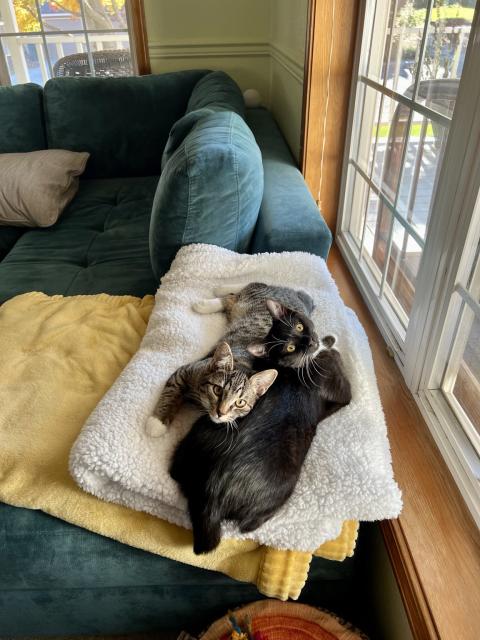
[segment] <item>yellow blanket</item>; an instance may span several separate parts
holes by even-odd
[[[266,595],[283,599],[298,597],[306,579],[312,555],[302,552],[274,550],[251,541],[225,539],[214,553],[196,557],[192,550],[191,532],[144,513],[101,501],[79,489],[70,477],[68,470],[69,451],[85,420],[137,349],[144,333],[153,305],[153,297],[138,298],[127,296],[114,297],[106,295],[66,297],[29,293],[14,298],[0,307],[0,442],[0,500],[15,506],[38,509],[69,522],[136,547],[185,563],[222,572],[236,579],[253,583]],[[342,560],[354,553],[358,522],[346,521],[339,537],[322,545],[316,554],[332,560]]]

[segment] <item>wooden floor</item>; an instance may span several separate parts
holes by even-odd
[[[411,624],[416,638],[440,638],[444,640],[478,640],[480,636],[480,535],[418,409],[416,402],[407,388],[398,368],[388,353],[386,346],[337,248],[333,247],[328,260],[328,265],[345,303],[354,309],[368,336],[372,350],[378,384],[389,432],[395,476],[403,492],[404,508],[400,518],[381,526]]]

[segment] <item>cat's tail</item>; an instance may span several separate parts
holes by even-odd
[[[198,506],[189,502],[189,510],[192,523],[193,533],[193,549],[195,554],[200,555],[214,550],[219,545],[221,538],[221,516],[218,509],[209,509],[205,507],[199,509]]]

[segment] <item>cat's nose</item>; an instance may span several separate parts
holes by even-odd
[[[222,417],[228,413],[229,409],[230,408],[226,405],[222,403],[219,407],[217,411],[218,417]]]

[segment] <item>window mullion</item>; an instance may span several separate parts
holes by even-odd
[[[451,122],[450,118],[422,104],[415,102],[415,100],[386,87],[371,78],[362,75],[358,78],[370,87],[404,105],[427,117],[433,121],[441,125],[447,129],[450,127]]]
[[[468,305],[476,317],[480,319],[480,305],[470,294],[463,286],[457,283],[455,286],[454,291],[460,295],[465,303]]]
[[[96,74],[95,69],[93,57],[90,45],[89,35],[88,33],[85,13],[84,2],[83,0],[79,0],[80,7],[81,11],[82,23],[84,28],[84,32],[87,51],[87,55],[91,69],[92,76],[95,77]]]
[[[415,295],[406,338],[405,375],[408,386],[415,392],[422,389],[430,388],[430,382],[437,359],[439,346],[462,254],[461,248],[465,247],[470,223],[477,197],[476,190],[480,184],[480,84],[477,79],[480,66],[480,25],[479,10],[477,6],[456,103],[435,195],[432,201],[429,227],[420,269],[418,275]]]
[[[42,15],[41,17],[41,12],[39,0],[35,0],[37,10],[40,23],[41,29],[40,33],[42,38],[43,43],[44,53],[49,69],[50,77],[53,78],[53,70],[47,44]]]

